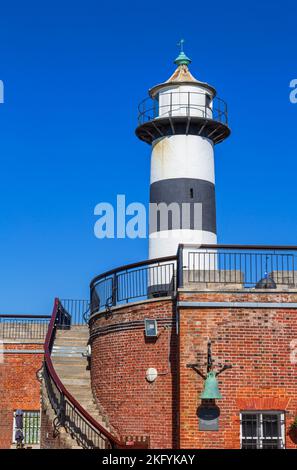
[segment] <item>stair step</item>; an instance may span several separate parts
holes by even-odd
[[[64,373],[67,373],[67,368],[71,367],[73,370],[71,375],[73,375],[73,373],[82,372],[84,372],[90,374],[90,372],[87,368],[87,364],[81,363],[76,363],[73,361],[72,361],[67,364],[67,363],[63,361],[62,362],[60,357],[54,357],[53,359],[53,363],[58,367],[62,369],[63,369]]]
[[[54,363],[58,366],[65,367],[74,367],[72,368],[77,369],[79,368],[83,370],[87,370],[88,364],[85,363],[85,360],[81,360],[81,358],[80,357],[76,357],[70,356],[72,357],[64,356],[52,356],[52,359]],[[72,359],[76,359],[75,361]]]
[[[58,373],[66,379],[64,380],[73,380],[77,379],[88,380],[89,384],[90,382],[90,374],[86,371],[81,370],[73,371],[73,373],[71,376],[67,374],[67,370],[63,367],[56,366],[55,368],[57,372]]]
[[[58,340],[62,339],[60,338],[66,339],[83,340],[88,339],[89,335],[89,331],[82,333],[69,334],[65,334],[65,332],[60,332],[62,331],[58,332],[57,331],[56,338]]]
[[[57,357],[56,361],[58,361],[60,360],[65,362],[66,364],[66,360],[69,364],[76,363],[83,363],[83,362],[87,364],[87,358],[81,354],[80,355],[76,354],[71,354],[63,355],[59,356],[59,354],[55,354],[54,357]]]
[[[64,340],[56,343],[57,346],[68,349],[68,348],[72,347],[79,348],[87,348],[87,340],[85,341],[72,341]]]

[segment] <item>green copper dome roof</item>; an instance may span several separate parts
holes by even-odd
[[[174,63],[178,65],[178,66],[183,65],[188,65],[191,63],[191,59],[186,56],[183,49],[184,41],[185,43],[184,39],[181,39],[179,43],[176,45],[180,46],[180,52],[178,56],[175,60]]]
[[[174,63],[178,65],[189,65],[191,63],[191,59],[187,57],[185,53],[182,50],[176,59],[175,59]]]

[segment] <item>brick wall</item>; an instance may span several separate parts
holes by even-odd
[[[98,400],[102,410],[108,417],[113,430],[120,436],[150,436],[150,448],[168,448],[176,446],[177,430],[176,422],[177,418],[177,341],[175,327],[172,323],[174,316],[174,306],[172,300],[161,300],[149,302],[143,302],[137,305],[131,305],[114,310],[112,317],[106,318],[102,315],[91,323],[92,347],[91,376],[93,391]],[[147,340],[144,335],[144,318],[157,319],[158,323],[159,336],[157,340]],[[148,367],[155,367],[159,374],[155,382],[149,384],[145,378]],[[110,326],[118,327],[118,331],[110,330],[101,330]]]
[[[41,368],[43,355],[41,353],[25,353],[27,351],[33,351],[42,350],[42,343],[10,343],[6,340],[3,346],[5,350],[22,350],[24,353],[4,353],[3,360],[0,364],[0,448],[9,448],[12,442],[13,424],[13,413],[15,409],[31,410],[38,411],[40,408],[40,385],[36,377],[36,372]]]
[[[180,327],[180,447],[185,448],[240,448],[240,422],[239,415],[241,410],[285,410],[286,434],[286,448],[296,448],[296,437],[288,430],[297,413],[297,366],[291,363],[290,359],[292,340],[297,340],[297,309],[265,308],[243,308],[239,306],[235,308],[187,308],[179,307]],[[219,384],[223,399],[216,402],[220,409],[219,430],[203,432],[198,430],[197,410],[202,401],[198,399],[203,387],[203,380],[192,370],[185,366],[189,363],[198,362],[205,365],[208,339],[212,340],[212,350],[215,363],[231,363],[233,368],[222,373],[219,377]],[[180,293],[179,300],[187,301],[210,302],[297,302],[297,293],[257,293],[253,291],[238,293],[219,292],[213,293]]]

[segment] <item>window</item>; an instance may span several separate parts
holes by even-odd
[[[206,108],[210,108],[211,102],[212,101],[210,95],[206,94],[205,96],[206,104]]]
[[[277,449],[284,448],[284,414],[281,412],[262,412],[247,412],[241,413],[241,449]]]
[[[23,444],[28,445],[39,444],[40,440],[40,411],[23,411],[23,433],[24,437]],[[16,417],[14,412],[13,431],[13,443],[15,443],[16,421]]]

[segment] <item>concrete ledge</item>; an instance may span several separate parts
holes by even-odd
[[[0,354],[44,354],[44,350],[42,349],[38,350],[20,349],[0,349]]]
[[[43,345],[45,340],[45,338],[43,339],[19,339],[3,338],[2,339],[0,335],[0,340],[5,344],[17,344],[36,345]]]
[[[297,303],[260,302],[206,302],[184,301],[180,301],[176,303],[178,307],[189,308],[250,308],[248,309],[255,308],[266,308],[287,309],[297,309]]]

